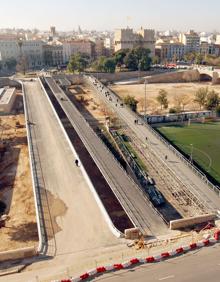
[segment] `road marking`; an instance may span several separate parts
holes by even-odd
[[[157,279],[160,281],[172,278],[174,278],[174,275],[169,275],[171,276],[164,277]]]

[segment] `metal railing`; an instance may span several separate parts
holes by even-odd
[[[158,139],[168,148],[180,159],[197,175],[201,178],[204,183],[207,184],[209,188],[211,188],[220,198],[220,190],[214,184],[210,182],[205,174],[195,166],[185,157],[171,144],[164,138],[153,128],[148,124],[147,125],[146,121],[142,118],[144,120],[145,124],[145,125],[154,135]]]
[[[99,154],[98,150],[99,146],[93,146],[91,140],[87,140],[80,129],[78,124],[74,121],[74,128],[85,146],[103,175],[118,200],[134,225],[143,229],[144,229],[143,224],[140,220],[144,222],[146,226],[150,229],[149,223],[146,223],[147,219],[142,217],[136,206],[132,203],[124,191],[120,184],[116,181],[114,176],[112,176],[111,172],[104,162],[100,158],[98,159],[97,157]],[[106,153],[109,157],[113,159],[120,171],[128,177],[134,187],[139,190],[144,199],[151,207],[156,214],[160,216],[161,219],[165,221],[161,214],[155,208],[146,195],[142,190],[134,181],[134,180],[125,173],[124,169],[118,161],[106,146],[104,142],[97,135],[87,121],[83,118],[81,114],[73,104],[74,109],[76,110],[78,115],[81,116],[81,123],[85,123],[88,130],[104,149]],[[58,85],[59,91],[65,95],[67,100],[72,104],[68,97]],[[67,116],[69,120],[72,120],[68,113],[63,109]],[[57,94],[53,92],[53,89],[51,89],[55,97],[56,97],[58,101]],[[62,102],[60,105],[62,106]]]
[[[41,198],[39,190],[39,183],[37,175],[36,162],[35,154],[33,146],[32,134],[30,129],[29,126],[29,113],[27,105],[26,96],[24,86],[22,81],[20,81],[22,88],[24,105],[24,109],[26,126],[27,133],[28,145],[30,160],[30,165],[33,184],[34,202],[35,200],[36,215],[38,232],[39,240],[38,249],[38,253],[41,253],[47,240],[46,239],[45,226],[44,222],[42,206],[41,202]]]
[[[138,114],[131,111],[129,112],[135,117],[133,118],[137,118],[137,114],[141,120],[143,120],[144,125],[153,133],[156,138],[160,141],[170,150],[181,160],[198,176],[199,176],[204,183],[213,191],[220,197],[220,189],[211,182],[210,182],[205,174],[195,166],[186,158],[173,146],[169,143],[155,130],[144,120],[143,116],[139,115]],[[105,86],[105,88],[109,91],[119,99],[121,98],[112,91],[112,90]],[[94,87],[93,83],[88,78],[88,80],[95,89],[99,92],[100,90]],[[101,85],[104,85],[99,81],[98,83]]]

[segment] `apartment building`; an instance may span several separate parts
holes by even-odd
[[[115,31],[114,44],[115,47],[114,50],[116,52],[122,49],[131,49],[136,47],[140,47],[147,48],[151,50],[151,55],[152,57],[155,53],[155,31],[150,29],[145,29],[141,28],[139,31],[135,32],[131,29],[129,28],[125,28],[127,29],[119,29]]]
[[[175,62],[184,58],[185,50],[185,45],[179,42],[161,42],[156,44],[156,54],[160,59],[161,62],[165,62],[166,61],[171,62]]]
[[[197,33],[192,30],[191,30],[187,33],[181,33],[179,37],[179,41],[183,44],[185,45],[185,51],[186,53],[195,52],[199,52],[200,50],[200,37]]]
[[[72,55],[78,53],[86,54],[91,57],[94,56],[95,50],[95,43],[89,40],[72,40],[68,41],[62,41],[63,47],[63,59],[64,63],[68,63]]]
[[[62,44],[51,43],[43,46],[43,55],[44,65],[47,66],[51,67],[52,66],[58,66],[63,64],[63,48]]]
[[[27,40],[7,39],[3,39],[5,40],[0,40],[0,57],[2,61],[4,61],[8,59],[13,58],[17,61],[18,61],[20,57],[24,56],[25,57],[28,64],[28,68],[33,69],[31,68],[35,68],[42,67],[43,63],[43,46],[44,42],[40,40],[33,40],[25,41]]]

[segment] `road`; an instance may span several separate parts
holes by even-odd
[[[172,259],[156,264],[144,265],[126,270],[122,271],[113,272],[99,277],[93,280],[95,281],[106,282],[154,282],[158,281],[171,282],[220,282],[220,246],[216,245],[215,247],[205,248],[178,258]]]
[[[108,183],[135,226],[139,227],[143,234],[150,235],[156,235],[167,234],[168,230],[167,227],[163,221],[151,206],[146,197],[140,189],[131,179],[119,165],[119,164],[91,128],[82,115],[65,94],[57,85],[53,79],[48,77],[46,81],[66,114],[69,120],[77,132],[85,146]]]
[[[105,246],[109,246],[113,244],[118,244],[120,240],[116,239],[111,232],[98,206],[80,169],[74,165],[75,158],[59,125],[45,95],[41,89],[39,82],[36,81],[32,82],[25,82],[24,87],[27,99],[27,104],[28,108],[31,113],[31,120],[29,120],[35,133],[34,147],[37,147],[43,180],[40,188],[43,196],[46,189],[50,216],[48,216],[48,207],[44,206],[44,215],[47,221],[51,220],[52,224],[47,224],[48,229],[47,232],[50,236],[49,245],[53,245],[54,249],[54,254],[49,253],[49,255],[54,255],[59,256],[65,254],[87,251],[96,247]],[[55,234],[51,234],[51,225]]]
[[[95,93],[116,112],[119,117],[123,120],[136,135],[140,139],[143,144],[146,144],[146,137],[149,146],[150,145],[152,150],[156,153],[158,157],[164,160],[166,155],[167,157],[166,164],[175,174],[188,188],[193,193],[211,210],[218,210],[220,206],[220,198],[215,192],[211,190],[205,182],[197,175],[181,160],[161,141],[155,135],[149,127],[149,126],[143,123],[138,125],[134,123],[134,119],[138,119],[137,115],[126,107],[119,107],[120,103],[119,99],[112,91],[107,88],[101,89],[101,87],[98,87],[93,84],[94,79],[90,77],[91,78],[87,78],[87,82],[93,87]],[[109,97],[105,97],[105,91],[108,90],[111,94],[112,101],[109,101]]]

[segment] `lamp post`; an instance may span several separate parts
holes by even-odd
[[[144,86],[145,84],[144,91],[144,96],[145,94],[144,101],[144,115],[146,118],[146,85],[148,82],[145,77]]]
[[[190,162],[193,163],[193,148],[194,150],[193,144],[190,144],[191,148],[190,157]]]
[[[141,63],[139,61],[138,66],[138,84],[140,84],[140,75]]]

